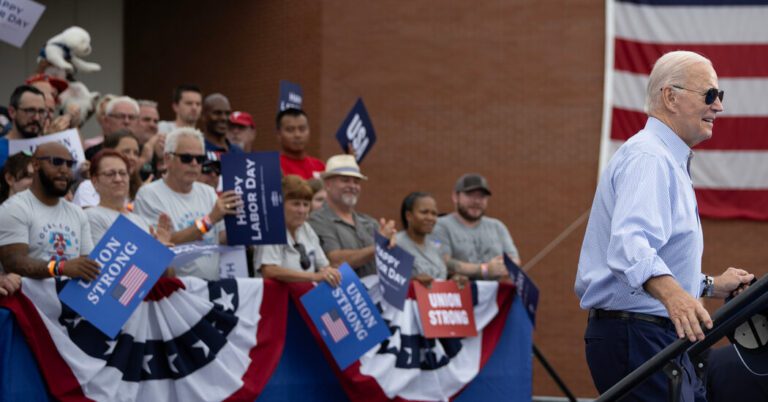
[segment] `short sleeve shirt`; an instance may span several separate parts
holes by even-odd
[[[309,222],[320,239],[320,243],[326,255],[337,250],[357,250],[374,245],[374,232],[378,231],[379,225],[374,219],[367,215],[353,212],[355,225],[351,225],[340,218],[326,203],[310,216]],[[374,259],[360,267],[354,267],[359,277],[377,274]]]
[[[435,279],[443,280],[447,279],[447,268],[443,259],[440,254],[438,243],[434,239],[427,238],[423,245],[416,244],[408,235],[405,231],[399,231],[396,236],[396,241],[397,245],[409,253],[414,256],[413,275],[420,274],[426,274]]]
[[[301,159],[295,159],[281,153],[280,158],[281,169],[284,175],[296,175],[301,177],[306,180],[319,177],[319,174],[325,171],[325,166],[323,162],[311,156],[307,156]]]
[[[174,231],[179,231],[193,225],[196,219],[202,218],[212,210],[217,200],[217,195],[212,187],[201,183],[195,182],[191,191],[185,194],[176,192],[167,186],[164,179],[140,187],[134,205],[134,212],[151,222],[156,222],[161,213],[166,213],[171,219]],[[201,257],[183,266],[175,267],[179,276],[194,276],[209,280],[217,280],[220,276],[218,252]],[[219,234],[224,228],[222,221],[203,236],[203,243],[208,244],[218,244]]]
[[[440,250],[443,255],[448,254],[452,258],[460,261],[479,264],[487,262],[492,259],[505,253],[512,258],[519,258],[519,253],[506,226],[496,218],[482,217],[479,224],[474,227],[468,227],[461,223],[456,215],[453,213],[439,218],[432,235],[440,244]]]
[[[64,259],[71,259],[88,254],[94,249],[88,220],[83,210],[62,198],[55,206],[49,206],[40,202],[30,190],[26,190],[7,200],[0,209],[0,246],[22,243],[29,245],[29,256],[36,259],[48,261],[55,258]]]
[[[311,265],[306,271],[311,272],[315,272],[320,268],[327,267],[329,262],[321,247],[319,238],[307,221],[305,223],[296,230],[296,238],[294,239],[290,232],[287,232],[288,244],[280,245],[270,245],[260,246],[260,253],[253,253],[258,256],[258,261],[254,258],[254,268],[260,270],[261,265],[277,265],[284,268],[292,269],[298,271],[305,271],[300,265],[301,256],[299,251],[294,247],[297,243],[303,246]]]
[[[85,180],[78,186],[73,198],[72,202],[78,206],[83,207],[89,207],[98,205],[100,201],[100,197],[98,193],[95,189],[91,180]]]
[[[112,209],[99,206],[96,206],[85,209],[85,213],[88,219],[90,226],[92,239],[95,246],[98,243],[104,234],[112,225],[121,213]],[[142,217],[133,213],[129,212],[123,215],[146,232],[149,232],[150,223]]]

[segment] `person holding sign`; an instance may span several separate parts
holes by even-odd
[[[306,222],[309,215],[312,191],[308,184],[298,176],[292,175],[286,175],[282,180],[286,228],[288,237],[288,244],[282,245],[268,245],[256,247],[254,255],[254,267],[260,270],[263,277],[288,282],[312,281],[317,282],[324,281],[334,287],[341,283],[341,276],[338,270],[329,266],[329,262],[320,245],[319,238],[310,225]]]
[[[129,193],[130,163],[124,155],[114,150],[106,149],[99,152],[93,157],[90,172],[94,187],[100,197],[99,205],[85,209],[90,225],[93,244],[97,244],[106,231],[111,227],[119,215],[123,215],[135,224],[151,234],[161,243],[170,244],[171,232],[172,231],[170,218],[165,214],[160,214],[157,224],[157,231],[153,228],[152,224],[140,216],[129,211],[125,202]]]
[[[440,254],[439,247],[433,240],[428,237],[432,232],[437,221],[438,211],[435,199],[430,194],[423,192],[414,192],[406,196],[401,205],[401,222],[405,230],[398,232],[396,236],[396,241],[399,246],[414,256],[413,273],[411,278],[428,287],[434,279],[443,280],[448,279],[448,271],[443,258]],[[455,273],[450,277],[458,283],[460,288],[467,282],[467,276]]]
[[[378,222],[368,215],[358,213],[355,209],[361,189],[360,182],[368,178],[362,175],[353,155],[336,155],[328,159],[326,171],[321,175],[327,193],[326,204],[310,216],[310,223],[320,239],[322,247],[333,265],[338,266],[345,262],[355,269],[359,277],[378,274],[375,262],[375,247],[374,232],[378,231],[381,235],[389,239],[391,244],[395,243],[394,236],[396,232],[394,221],[382,219]]]
[[[507,255],[511,260],[520,265],[519,253],[506,226],[500,220],[484,216],[491,193],[486,179],[478,174],[465,174],[458,179],[452,197],[456,211],[438,219],[433,235],[434,239],[438,240],[449,271],[469,276],[478,279],[497,279],[509,275],[503,260],[503,254]]]
[[[207,244],[226,244],[226,234],[222,220],[225,215],[236,215],[238,207],[243,205],[241,197],[233,191],[225,191],[218,196],[213,188],[196,181],[201,173],[201,165],[206,160],[203,135],[196,129],[184,127],[176,129],[167,136],[165,143],[165,161],[168,171],[163,179],[141,187],[135,200],[135,212],[151,222],[157,221],[162,213],[169,214],[175,230],[171,237],[171,243],[178,244],[202,240]],[[208,280],[219,280],[219,253],[213,253],[201,257],[176,269],[177,274],[195,276]]]
[[[14,196],[0,207],[0,262],[7,273],[13,273],[32,278],[42,278],[64,276],[83,279],[87,281],[95,279],[101,271],[98,263],[87,257],[93,248],[88,220],[83,210],[62,198],[69,192],[73,177],[72,168],[75,162],[67,148],[58,143],[51,142],[39,145],[33,155],[33,163],[36,173],[31,188]]]
[[[279,112],[276,119],[277,130],[277,134],[281,150],[280,155],[280,164],[284,175],[292,174],[297,175],[306,180],[316,177],[325,170],[325,166],[323,162],[307,154],[305,149],[309,141],[310,131],[307,114],[304,111],[292,108],[288,108]]]

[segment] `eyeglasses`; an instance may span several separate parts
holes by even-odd
[[[36,160],[47,161],[54,166],[59,167],[65,164],[68,168],[72,168],[76,164],[76,160],[67,159],[59,157],[54,157],[49,156],[45,157],[37,157]]]
[[[681,86],[676,85],[672,85],[673,88],[684,90],[706,96],[705,97],[705,104],[709,105],[713,104],[717,97],[722,103],[724,96],[724,91],[716,88],[710,88],[704,92],[701,92],[685,88]]]
[[[121,178],[126,178],[130,175],[127,171],[123,170],[115,170],[111,171],[100,173],[97,175],[105,177],[109,179],[113,179],[117,176]]]
[[[109,114],[108,116],[115,119],[120,120],[136,121],[138,119],[138,115],[127,114],[123,113],[112,113],[114,114]]]
[[[49,113],[48,109],[42,108],[39,109],[35,108],[22,108],[18,110],[26,114],[31,115],[37,115],[43,117],[45,117]]]
[[[202,164],[201,171],[204,174],[211,174],[220,175],[221,173],[221,166],[220,161],[207,161]]]
[[[295,243],[294,248],[299,252],[300,256],[300,264],[302,268],[302,269],[306,270],[310,268],[311,266],[311,262],[306,252],[306,250],[304,246],[300,243]]]
[[[191,164],[193,160],[197,162],[197,164],[202,165],[208,158],[204,155],[195,155],[187,153],[182,154],[178,154],[173,152],[169,152],[169,154],[178,157],[181,162],[185,164]]]

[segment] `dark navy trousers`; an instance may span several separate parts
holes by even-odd
[[[599,319],[593,318],[589,320],[585,335],[586,356],[595,386],[601,394],[677,339],[673,324],[663,325],[635,319]],[[664,402],[668,401],[668,377],[660,370],[638,386],[621,401],[643,401]],[[681,357],[677,357],[677,362],[683,369],[681,397],[680,402],[701,402],[706,401],[704,386],[695,373],[693,365],[685,352]]]

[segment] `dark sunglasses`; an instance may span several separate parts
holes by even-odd
[[[684,90],[706,96],[705,97],[705,104],[710,105],[714,103],[717,97],[722,103],[724,96],[724,91],[716,88],[711,88],[704,92],[701,92],[685,88],[681,86],[675,85],[671,86],[678,89]]]
[[[37,160],[43,160],[48,161],[54,166],[59,167],[66,164],[67,168],[71,168],[76,164],[76,160],[67,159],[59,157],[54,157],[48,156],[46,157],[36,157]]]
[[[204,174],[213,174],[220,175],[221,173],[221,166],[220,161],[207,161],[202,164],[201,171]]]
[[[300,243],[295,243],[294,248],[299,252],[300,256],[300,264],[302,268],[302,269],[306,270],[310,268],[311,266],[311,262],[306,252],[306,250],[304,246]]]
[[[201,166],[208,158],[204,155],[194,155],[186,153],[182,154],[175,153],[173,152],[168,153],[179,158],[180,161],[185,164],[190,164],[194,160]]]

